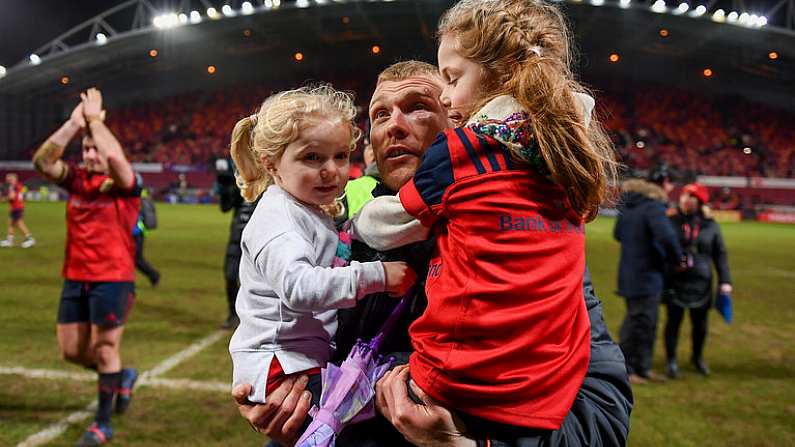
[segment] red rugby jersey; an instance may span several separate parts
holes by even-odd
[[[78,281],[134,281],[134,268],[135,245],[131,235],[137,220],[140,204],[141,187],[137,180],[131,189],[124,189],[114,185],[105,191],[102,185],[111,178],[107,175],[88,172],[83,168],[70,164],[67,175],[61,184],[70,194],[67,204],[66,216],[67,220],[67,239],[63,275],[66,279]]]
[[[23,192],[23,186],[19,183],[17,183],[9,188],[9,193],[8,198],[11,210],[15,210],[24,209]]]
[[[571,210],[562,188],[511,159],[508,149],[497,141],[465,127],[442,133],[426,153],[414,178],[399,191],[403,207],[426,226],[436,224],[437,247],[426,280],[427,310],[409,329],[415,351],[410,360],[411,375],[424,391],[444,404],[477,417],[506,424],[542,429],[557,429],[568,412],[585,376],[590,354],[590,323],[583,298],[582,281],[585,265],[585,242],[583,221]]]

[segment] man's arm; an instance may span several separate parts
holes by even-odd
[[[117,186],[123,189],[131,189],[135,183],[135,176],[131,165],[127,159],[119,142],[103,122],[102,96],[99,90],[92,88],[80,95],[83,100],[84,115],[89,129],[98,151],[107,158],[109,171],[109,175]]]
[[[57,130],[38,148],[33,157],[33,163],[36,170],[43,176],[49,180],[56,182],[62,181],[66,176],[68,168],[61,158],[65,148],[78,131],[85,127],[85,121],[83,115],[83,105],[81,101],[75,108],[71,114],[70,118]]]
[[[648,226],[651,230],[654,241],[663,248],[666,262],[672,266],[676,266],[681,264],[684,257],[684,253],[673,225],[668,217],[664,208],[655,206],[646,216]]]
[[[512,445],[542,445],[546,447],[561,446],[573,447],[578,446],[625,446],[629,429],[629,418],[633,403],[633,399],[622,352],[610,336],[603,318],[602,306],[594,291],[589,271],[586,267],[583,278],[583,293],[591,324],[591,356],[585,378],[576,399],[559,430],[552,432],[547,439],[514,439]],[[420,405],[411,400],[405,390],[405,377],[392,373],[385,376],[377,385],[376,406],[409,441],[421,446],[447,446],[474,445],[473,440],[462,436],[463,428],[455,419],[453,414],[442,407],[426,401],[426,405]],[[468,437],[477,437],[478,433],[467,433]]]

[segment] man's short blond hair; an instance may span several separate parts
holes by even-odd
[[[431,64],[425,62],[413,60],[398,62],[388,67],[381,72],[378,77],[377,82],[379,84],[386,81],[399,82],[415,76],[425,75],[434,77],[438,77],[438,68]]]

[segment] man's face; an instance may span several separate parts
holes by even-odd
[[[371,132],[370,137],[376,161],[383,183],[389,188],[396,191],[412,178],[419,166],[423,154],[433,142],[437,134],[449,127],[447,112],[439,100],[443,82],[435,75],[419,75],[400,81],[383,81],[378,84],[372,98],[369,109],[369,115],[371,122]]]
[[[82,156],[86,171],[100,173],[104,173],[108,171],[107,159],[99,153],[92,138],[88,137],[84,137],[82,143]]]

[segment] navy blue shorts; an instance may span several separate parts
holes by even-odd
[[[125,324],[135,299],[135,287],[134,282],[88,282],[74,281],[66,279],[64,283],[58,313],[58,323],[69,323],[86,322],[103,327],[115,327]]]
[[[19,209],[12,209],[9,214],[10,220],[15,223],[23,218],[24,210],[25,209],[21,208]]]

